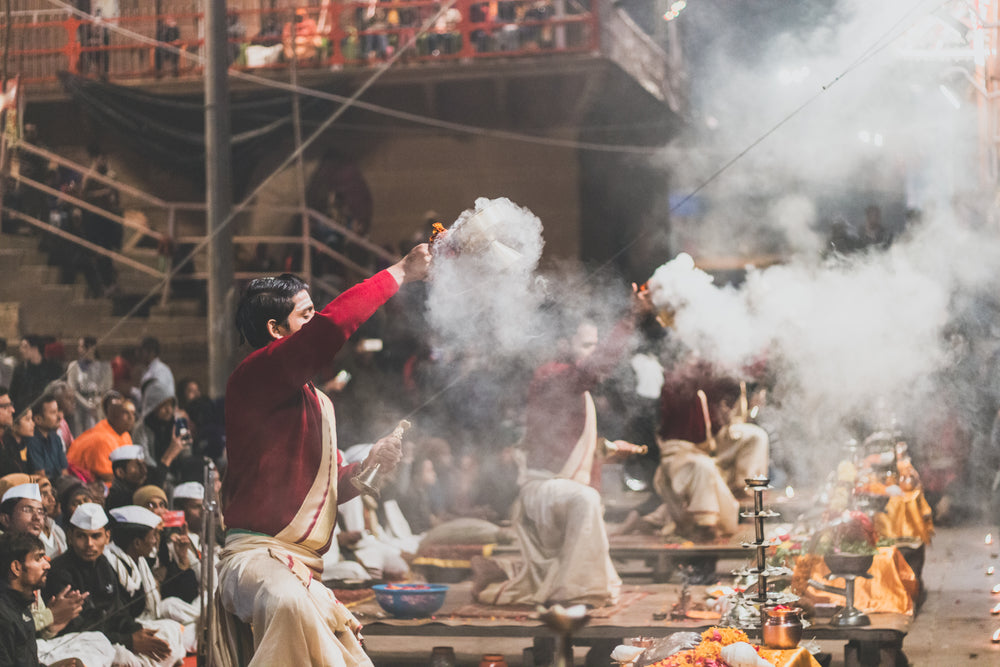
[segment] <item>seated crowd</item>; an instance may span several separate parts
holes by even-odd
[[[205,533],[205,496],[218,494],[218,478],[208,490],[203,486],[209,461],[226,475],[220,405],[202,397],[196,381],[176,382],[155,338],[142,339],[134,354],[125,352],[109,363],[101,360],[91,339],[80,339],[78,360],[64,368],[53,343],[29,334],[20,342],[21,359],[12,368],[10,389],[0,388],[0,498],[1,557],[8,579],[3,614],[30,607],[37,641],[37,659],[48,665],[73,657],[88,665],[173,665],[197,647],[196,627],[204,590],[202,559],[222,548],[225,525],[219,516],[213,535]],[[526,464],[518,447],[524,427],[519,416],[529,398],[504,387],[527,386],[531,368],[510,369],[511,375],[485,384],[472,379],[485,360],[465,359],[466,374],[455,378],[439,355],[414,340],[418,337],[374,320],[316,384],[336,399],[338,440],[345,464],[366,461],[372,444],[404,414],[421,415],[402,443],[402,460],[386,480],[379,499],[360,495],[338,506],[336,546],[323,555],[323,581],[335,589],[343,582],[407,580],[425,576],[442,562],[467,561],[469,570],[486,545],[522,539],[516,519]],[[729,515],[736,511],[730,481],[767,469],[767,436],[739,421],[746,402],[738,384],[722,383],[718,389],[694,378],[674,408],[683,427],[644,441],[659,446],[665,458],[649,461],[648,480],[662,493],[648,513],[633,520],[632,528],[710,538],[731,531]],[[612,397],[610,386],[595,389],[596,410],[604,419],[634,396]],[[0,638],[0,649],[23,650],[14,636]],[[50,566],[34,565],[37,552],[52,560]],[[595,325],[583,323],[577,331],[590,331]]]

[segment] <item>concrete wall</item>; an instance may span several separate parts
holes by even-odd
[[[403,135],[381,142],[377,150],[360,157],[359,165],[368,182],[375,203],[372,236],[376,242],[394,242],[420,230],[424,212],[435,209],[446,226],[450,225],[464,209],[472,207],[477,197],[506,197],[532,211],[543,221],[546,257],[576,257],[579,246],[578,162],[575,151],[525,143],[501,141],[489,138],[422,135]]]

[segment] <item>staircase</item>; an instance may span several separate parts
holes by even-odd
[[[123,321],[123,315],[158,285],[158,279],[130,267],[117,266],[119,294],[109,298],[90,298],[81,275],[75,284],[59,284],[59,267],[49,266],[47,255],[38,250],[39,236],[31,236],[0,232],[0,335],[8,339],[8,348],[16,348],[19,336],[29,333],[54,336],[64,344],[68,361],[74,359],[78,338],[88,335],[97,337],[99,354],[103,359],[111,359],[125,346],[137,346],[143,337],[154,336],[161,342],[161,359],[171,367],[176,379],[191,376],[204,386],[207,378],[207,323],[200,299],[172,299],[165,305],[160,305],[160,294],[155,294],[138,315]],[[128,253],[134,260],[148,262],[141,248]]]

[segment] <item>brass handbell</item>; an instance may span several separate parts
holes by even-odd
[[[380,495],[380,489],[384,482],[380,463],[376,462],[374,465],[362,470],[351,479],[352,485],[363,494],[369,495],[378,498]],[[411,424],[408,420],[401,420],[390,436],[395,437],[401,440],[405,432],[410,428]]]

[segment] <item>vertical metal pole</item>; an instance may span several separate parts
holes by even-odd
[[[235,306],[233,228],[229,220],[233,204],[231,152],[230,107],[227,73],[228,68],[225,0],[205,0],[205,37],[206,43],[205,102],[206,187],[207,233],[212,237],[208,245],[209,270],[208,291],[208,319],[209,393],[212,398],[222,398],[234,361],[234,338],[232,322]]]
[[[202,555],[200,565],[201,634],[202,644],[198,653],[203,660],[203,667],[213,667],[215,644],[214,622],[215,610],[214,602],[215,586],[215,540],[218,505],[215,490],[216,467],[211,460],[206,459],[204,474],[203,523],[200,536]]]
[[[302,256],[301,270],[302,276],[306,283],[312,283],[312,269],[310,239],[310,220],[307,208],[304,157],[301,151],[302,139],[300,99],[298,92],[298,50],[296,25],[293,17],[292,23],[291,37],[293,53],[290,65],[290,82],[293,88],[292,95],[292,113],[294,140],[294,144],[297,155],[295,168],[299,202],[301,230]]]

